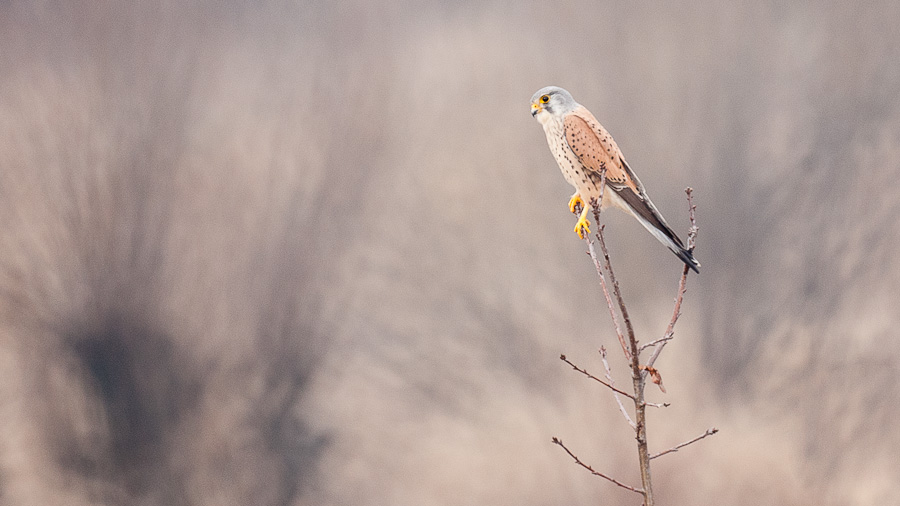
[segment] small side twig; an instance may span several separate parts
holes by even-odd
[[[650,460],[670,453],[676,452],[680,449],[693,443],[712,435],[716,434],[719,430],[716,428],[711,428],[701,435],[695,438],[671,448],[666,450],[650,456]]]
[[[623,483],[611,477],[597,471],[596,471],[590,466],[581,461],[578,457],[567,448],[560,439],[553,437],[551,441],[564,449],[568,455],[573,458],[576,464],[582,467],[590,472],[594,475],[605,479],[623,488],[642,495],[644,491]]]
[[[614,381],[611,374],[611,369],[606,357],[607,353],[605,347],[601,345],[600,352],[602,361],[605,369],[607,381],[613,386]],[[616,392],[613,393],[614,397],[622,414],[631,427],[636,430],[637,426],[628,413]]]
[[[572,362],[564,355],[560,355],[560,359],[572,367],[573,369],[591,379],[592,379],[609,388],[614,392],[625,396],[629,398],[634,399],[633,395],[626,392],[617,388],[611,384],[591,374],[585,369],[580,368]]]
[[[672,335],[665,335],[661,338],[644,344],[639,347],[639,351],[643,351],[644,349],[649,348],[670,340],[675,336]]]

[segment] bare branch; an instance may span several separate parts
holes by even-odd
[[[691,225],[688,236],[687,244],[687,248],[689,251],[693,251],[696,239],[699,229],[696,224],[695,219],[695,215],[696,205],[693,204],[692,195],[693,190],[690,186],[685,189],[689,204],[689,214]]]
[[[615,393],[623,395],[629,398],[634,399],[633,395],[621,390],[617,388],[611,384],[591,374],[585,369],[580,368],[569,360],[567,358],[565,355],[560,355],[560,359],[569,365],[575,370],[588,377],[598,382],[611,389]]]
[[[647,367],[652,367],[668,341],[674,337],[674,328],[681,314],[681,307],[686,288],[686,281],[689,269],[685,264],[679,283],[678,291],[675,300],[673,315],[662,338],[653,342],[658,345],[646,363]],[[688,235],[688,249],[693,250],[698,230],[695,219],[695,211],[696,207],[693,203],[692,196],[692,188],[688,187],[685,191],[687,195],[689,206],[689,213],[691,225],[690,231]],[[647,373],[645,370],[641,376],[646,377]]]
[[[605,347],[601,346],[600,350],[601,357],[606,373],[606,377],[611,386],[615,383],[611,375],[611,370],[606,357],[607,353]],[[633,421],[624,407],[617,393],[614,392],[615,399],[624,417],[631,427],[636,430],[637,426],[634,421]]]
[[[612,299],[606,283],[606,279],[592,240],[590,234],[585,234],[583,238],[588,248],[588,253],[592,259],[596,270],[599,277],[602,290],[604,294],[613,324],[620,344],[626,357],[630,359],[630,353],[616,313],[614,307]],[[585,205],[591,205],[593,209],[596,226],[600,237],[603,228],[599,222],[600,208],[606,186],[606,169],[605,164],[601,164],[601,171],[600,192],[599,197],[595,200],[590,202],[586,202]],[[581,209],[578,205],[575,212],[580,213]]]
[[[584,239],[588,247],[588,252],[593,261],[599,277],[601,286],[605,297],[619,342],[626,357],[630,359],[630,353],[627,345],[614,308],[613,302],[606,284],[606,281],[601,264],[597,256],[592,239],[589,235],[585,235]],[[599,226],[599,229],[602,230],[603,226]]]
[[[627,485],[609,476],[594,470],[592,467],[583,462],[565,446],[561,440],[553,436],[552,442],[563,448],[569,456],[573,458],[576,464],[582,467],[590,472],[594,475],[605,479],[623,488],[639,494],[644,494],[643,490]]]
[[[663,337],[653,342],[659,345],[654,350],[647,362],[647,366],[652,367],[658,358],[666,344],[674,337],[674,327],[678,320],[681,314],[680,310],[686,288],[686,281],[689,269],[685,264],[679,283],[678,291],[675,300],[675,304],[672,317],[670,321]],[[644,377],[647,374],[645,370]]]
[[[611,266],[610,258],[603,236],[603,227],[599,227],[596,235],[605,259],[605,268],[609,276],[623,320],[625,324],[628,337],[629,348],[625,349],[625,355],[631,364],[634,396],[635,429],[645,506],[652,506],[654,502],[651,482],[650,461],[647,444],[645,411],[647,405],[644,400],[644,389],[645,377],[640,369],[638,345],[630,319],[616,278]],[[600,205],[596,205],[594,209],[595,219],[599,221]]]
[[[671,448],[653,455],[649,458],[652,459],[671,453],[676,452],[680,449],[707,437],[716,434],[719,430],[715,428],[709,429],[703,434],[695,438]]]
[[[644,349],[652,347],[664,342],[671,340],[674,336],[669,335],[665,335],[665,336],[661,338],[642,345],[639,348],[639,352],[644,350]]]
[[[631,321],[620,290],[619,285],[611,266],[610,259],[603,235],[603,227],[598,226],[598,230],[596,236],[600,245],[605,261],[605,268],[609,275],[610,281],[613,287],[613,292],[616,298],[627,332],[628,338],[632,343],[631,349],[625,349],[625,356],[630,361],[637,353],[636,341]],[[595,220],[599,221],[600,208],[599,210],[599,203],[594,209]]]
[[[645,403],[645,386],[648,373],[663,392],[661,374],[652,367],[664,347],[674,337],[674,327],[680,316],[680,310],[686,288],[686,279],[689,268],[684,265],[672,317],[663,337],[639,347],[629,315],[618,283],[611,265],[609,254],[603,235],[604,228],[600,223],[601,206],[606,184],[606,167],[601,165],[600,197],[590,202],[597,228],[595,236],[600,245],[605,262],[601,264],[590,234],[583,237],[595,266],[620,345],[632,371],[633,395],[615,388],[609,364],[606,358],[606,349],[602,347],[600,351],[608,382],[600,380],[574,365],[563,356],[560,357],[576,370],[613,390],[616,401],[625,418],[635,431],[641,475],[642,489],[628,486],[596,471],[582,462],[557,439],[553,437],[553,442],[563,448],[577,463],[595,475],[600,476],[622,487],[644,495],[644,506],[654,506],[650,465],[650,459],[672,452],[717,432],[714,428],[699,437],[653,456],[648,451],[646,424],[646,406],[663,407],[669,404]],[[691,188],[686,188],[690,211],[691,228],[688,237],[688,249],[693,250],[697,232]],[[623,394],[634,402],[634,415],[630,417],[617,394]],[[623,334],[607,282],[607,274],[626,330]],[[641,351],[651,347],[655,350],[646,365],[640,364],[639,355]]]

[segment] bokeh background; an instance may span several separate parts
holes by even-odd
[[[565,206],[571,190],[561,177],[528,105],[533,92],[549,83],[566,87],[610,129],[661,211],[683,236],[689,226],[683,187],[695,188],[702,274],[692,277],[675,339],[658,363],[669,393],[650,390],[651,400],[673,404],[650,414],[650,451],[659,451],[717,426],[719,435],[653,462],[658,504],[890,505],[900,494],[900,379],[900,260],[900,35],[898,2],[562,2],[352,0],[339,2],[2,2],[0,11],[0,503],[14,505],[453,505],[638,504],[640,499],[578,469],[549,438],[557,435],[596,469],[639,483],[632,435],[607,392],[564,367],[560,352],[593,371],[601,371],[597,348],[616,344],[597,281]],[[629,217],[606,212],[607,241],[641,340],[663,335],[682,264]],[[613,372],[627,385],[624,359],[613,353]]]

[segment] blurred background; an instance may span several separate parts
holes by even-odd
[[[689,226],[684,187],[695,188],[702,273],[691,277],[676,337],[657,363],[669,393],[649,389],[650,401],[673,403],[649,416],[650,451],[660,451],[717,426],[719,435],[653,462],[658,504],[889,505],[900,493],[898,300],[900,217],[900,2],[688,2],[673,4],[580,1],[544,2],[289,2],[259,2],[3,2],[0,15],[0,503],[14,505],[453,505],[638,504],[641,499],[579,469],[549,438],[556,435],[594,468],[639,484],[633,436],[609,394],[560,363],[560,352],[593,372],[602,371],[597,348],[609,347],[614,375],[627,386],[628,375],[593,271],[566,207],[570,193],[528,108],[532,92],[549,84],[564,86],[611,131],[668,222],[684,237]],[[608,245],[640,340],[660,338],[670,316],[682,263],[622,213],[605,213]]]

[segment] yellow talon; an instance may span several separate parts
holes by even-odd
[[[582,212],[575,226],[574,230],[582,240],[586,236],[583,234],[590,234],[589,223],[587,217],[588,208],[586,206]]]
[[[584,203],[579,194],[577,192],[571,196],[568,206],[569,205],[570,212],[575,213],[576,205],[581,205],[584,209]]]

